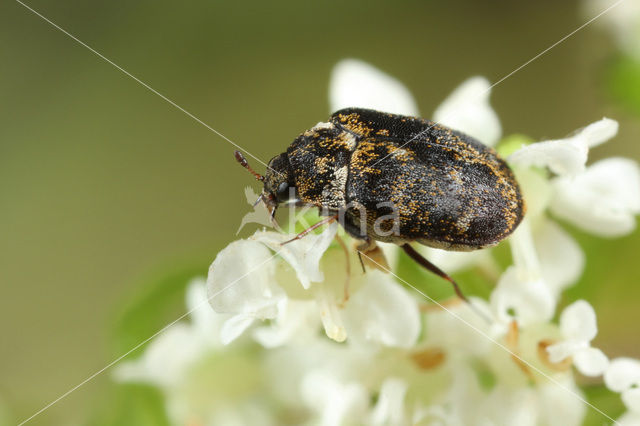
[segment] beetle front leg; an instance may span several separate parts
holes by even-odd
[[[302,238],[312,231],[319,227],[337,220],[338,216],[337,214],[333,216],[330,216],[320,221],[299,233],[293,238],[280,244],[284,245],[300,239]]]

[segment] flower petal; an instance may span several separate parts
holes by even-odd
[[[640,213],[640,169],[635,161],[622,158],[609,158],[595,163],[587,168],[586,172],[573,178],[565,177],[559,178],[554,181],[556,194],[551,204],[551,209],[554,214],[573,223],[583,229],[597,235],[608,236],[619,236],[631,232],[635,226],[635,220],[634,216]]]
[[[563,139],[538,142],[524,147],[512,154],[509,158],[510,163],[519,165],[528,166],[548,167],[553,172],[559,175],[574,175],[585,170],[589,148],[598,145],[615,136],[618,129],[618,123],[610,119],[604,118],[579,130],[573,135]]]
[[[534,143],[523,147],[509,156],[508,159],[509,163],[519,166],[528,166],[547,167],[556,174],[563,175],[572,175],[580,172],[584,170],[588,154],[588,146],[573,138],[569,139],[553,140]]]
[[[640,386],[640,361],[635,359],[623,357],[612,360],[604,376],[604,380],[607,387],[614,392],[622,392],[628,389],[633,385]]]
[[[191,364],[206,348],[199,340],[194,338],[189,326],[183,323],[178,323],[169,328],[154,339],[146,349],[142,357],[131,361],[126,361],[117,366],[114,372],[115,380],[125,382],[141,382],[148,383],[165,388],[170,388],[177,385],[184,376],[184,372]]]
[[[326,333],[328,337],[338,342],[341,342],[345,340],[347,336],[344,324],[335,297],[326,286],[319,285],[316,290],[316,299],[320,312],[320,317]]]
[[[497,115],[490,105],[489,100],[491,86],[488,80],[483,77],[477,76],[465,81],[449,95],[435,111],[433,117],[435,121],[467,134],[490,146],[495,145],[500,138],[502,132],[500,122]]]
[[[268,326],[260,327],[254,330],[253,335],[255,339],[266,348],[271,348],[281,346],[293,340],[302,340],[307,339],[316,334],[319,326],[319,314],[315,302],[310,300],[299,301],[297,300],[288,299],[280,302],[283,306],[278,309],[278,317]]]
[[[494,327],[489,327],[483,317],[492,318],[491,306],[483,299],[471,297],[470,301],[473,307],[467,304],[463,303],[435,311],[426,315],[425,333],[426,337],[425,341],[429,346],[443,348],[449,352],[459,354],[468,354],[476,356],[483,356],[493,348],[493,343],[485,336],[500,336],[504,334],[505,328],[492,321]],[[481,312],[481,317],[476,311]]]
[[[208,302],[206,280],[199,278],[193,280],[188,284],[186,292],[186,304],[192,324],[193,332],[201,338],[205,340],[209,340],[212,344],[218,341],[219,333],[225,316],[217,313],[212,309]]]
[[[497,318],[504,323],[509,323],[515,318],[521,326],[548,321],[553,315],[555,307],[555,300],[547,285],[541,280],[529,280],[519,274],[517,268],[512,266],[504,272],[490,297],[490,301]]]
[[[555,383],[547,382],[539,386],[539,392],[540,403],[538,409],[540,416],[540,423],[548,426],[577,426],[583,424],[585,415],[588,407],[575,395],[582,395],[581,389],[574,382],[570,375],[565,375],[554,378]]]
[[[352,107],[368,108],[391,113],[414,116],[419,115],[416,103],[410,92],[402,83],[372,66],[362,61],[354,59],[345,59],[336,64],[332,72],[329,91],[331,113],[343,108]]]
[[[514,172],[521,189],[523,197],[526,203],[526,214],[525,219],[535,223],[536,219],[547,214],[548,207],[554,192],[553,187],[547,176],[536,169],[531,168],[515,167]]]
[[[576,131],[575,137],[580,138],[589,148],[597,146],[616,136],[619,126],[617,121],[606,118],[602,119]]]
[[[309,288],[312,282],[321,282],[325,279],[320,267],[320,261],[323,255],[335,237],[338,227],[337,222],[333,222],[327,226],[325,230],[320,234],[311,234],[307,235],[303,238],[290,242],[284,245],[282,243],[291,239],[290,235],[283,234],[272,232],[257,232],[251,239],[262,243],[269,247],[285,259],[295,271],[299,281],[305,289]]]
[[[616,420],[616,426],[640,426],[640,413],[628,411]]]
[[[221,313],[236,313],[250,314],[257,318],[272,318],[276,316],[276,304],[284,295],[282,290],[274,281],[274,255],[262,244],[248,240],[240,240],[232,243],[220,252],[210,267],[207,282],[207,286],[209,302],[215,311]]]
[[[535,249],[529,218],[525,217],[524,219],[509,239],[514,265],[518,270],[518,274],[522,279],[535,280],[539,279],[541,275],[540,265],[537,253]]]
[[[628,409],[633,412],[640,414],[640,388],[632,388],[622,392],[621,398],[623,402]]]
[[[579,371],[586,376],[600,376],[605,372],[609,364],[608,357],[599,349],[590,347],[577,351],[573,356],[573,362],[578,371]]]
[[[404,408],[404,399],[409,385],[404,380],[392,377],[385,379],[381,386],[378,400],[372,412],[370,420],[368,424],[375,425],[401,425],[406,424],[406,418]]]
[[[220,339],[222,344],[226,345],[230,343],[234,340],[238,338],[247,328],[249,328],[256,318],[255,316],[244,314],[240,314],[234,316],[230,318],[224,323],[220,332]]]
[[[558,363],[569,357],[574,355],[578,351],[585,348],[585,342],[578,342],[570,340],[565,340],[548,346],[546,350],[549,355],[549,361],[553,363]]]
[[[417,301],[400,285],[389,275],[377,270],[367,271],[366,281],[347,303],[345,311],[345,321],[349,337],[356,340],[361,339],[373,341],[387,346],[402,347],[410,347],[415,343],[420,332],[420,315]]]
[[[583,300],[578,300],[565,308],[560,317],[560,327],[563,334],[567,339],[585,342],[586,343],[590,342],[597,334],[597,324],[595,311],[589,303]]]
[[[534,242],[540,265],[542,277],[554,292],[557,295],[568,286],[576,282],[580,276],[584,268],[585,261],[583,252],[573,238],[561,227],[551,220],[542,220],[536,229],[534,236]]]
[[[324,371],[312,371],[305,375],[301,385],[301,390],[303,398],[310,409],[319,412],[320,416],[318,424],[322,426],[335,426],[345,424],[355,424],[362,419],[365,414],[368,403],[368,395],[363,385],[357,382],[342,383]]]

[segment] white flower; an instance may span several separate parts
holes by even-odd
[[[584,171],[589,149],[605,142],[615,136],[618,130],[618,123],[610,119],[604,118],[577,131],[573,135],[563,139],[538,142],[523,147],[508,157],[509,163],[518,166],[530,166],[547,167],[557,175],[574,175]]]
[[[567,286],[576,282],[580,276],[584,268],[585,260],[584,254],[574,239],[560,226],[552,220],[542,220],[535,226],[534,242],[535,248],[540,266],[541,277],[553,294],[557,297]]]
[[[584,0],[585,15],[591,18],[600,14],[611,6],[614,6],[596,20],[595,23],[606,27],[614,36],[619,46],[628,54],[636,58],[640,59],[640,5],[637,1],[595,0]]]
[[[617,421],[624,426],[634,426],[640,424],[640,360],[629,358],[617,358],[612,360],[604,376],[604,380],[607,387],[613,391],[621,393],[622,400],[628,411]]]
[[[496,288],[491,294],[490,301],[497,320],[507,326],[513,319],[517,320],[519,326],[525,326],[549,321],[553,315],[555,308],[555,301],[553,295],[544,281],[540,279],[532,279],[519,274],[517,267],[510,267],[501,277]]]
[[[504,386],[499,386],[493,390],[480,409],[479,417],[484,418],[486,422],[495,421],[487,424],[517,425],[576,426],[581,425],[586,411],[586,406],[572,394],[555,383],[545,383],[533,388],[526,388],[515,389]],[[579,392],[572,379],[566,378],[560,384],[573,392]]]
[[[604,376],[606,386],[613,391],[622,393],[632,389],[640,387],[640,360],[622,357],[624,358],[617,358],[612,360]]]
[[[209,302],[215,311],[219,313],[231,313],[235,315],[224,323],[221,339],[226,343],[232,341],[253,323],[254,319],[262,319],[275,318],[277,314],[277,305],[284,297],[284,293],[277,285],[272,278],[275,271],[274,257],[268,248],[257,242],[249,240],[240,240],[231,244],[217,256],[211,266],[207,280],[208,284]]]
[[[283,299],[279,307],[277,316],[273,322],[269,325],[258,327],[253,331],[253,335],[254,339],[267,348],[279,347],[287,343],[299,343],[308,341],[317,334],[317,322],[320,315],[318,305],[312,300],[303,300]]]
[[[355,424],[366,415],[368,404],[368,392],[362,384],[356,381],[344,383],[340,382],[333,376],[323,371],[313,371],[305,375],[301,388],[302,395],[308,408],[316,412],[319,419],[318,424],[324,426],[338,426],[344,424]]]
[[[397,114],[415,116],[419,115],[416,103],[410,92],[402,83],[363,61],[352,59],[345,59],[335,64],[332,74],[329,90],[330,108],[331,112],[348,107],[358,107],[374,109]]]
[[[278,233],[257,231],[250,240],[240,240],[232,243],[219,253],[210,268],[207,280],[207,285],[211,307],[218,313],[230,313],[234,315],[224,325],[222,336],[224,343],[229,343],[243,333],[255,320],[273,319],[286,307],[287,294],[278,283],[276,277],[276,270],[279,264],[277,256],[282,256],[294,270],[302,286],[307,290],[313,281],[318,282],[324,279],[319,267],[320,259],[326,250],[337,230],[337,224],[332,224],[320,235],[309,235],[305,238],[281,246],[289,237]],[[270,247],[278,250],[273,254]],[[280,313],[280,323],[284,316]]]
[[[439,309],[426,315],[425,320],[426,324],[425,329],[426,336],[425,343],[430,346],[447,349],[454,353],[484,356],[491,350],[493,344],[485,335],[493,337],[504,335],[505,328],[500,324],[489,324],[481,317],[467,304],[461,303],[454,306],[448,307],[448,311]],[[494,320],[491,308],[487,302],[481,299],[472,297],[471,302],[475,308],[479,309],[485,316]],[[479,330],[486,335],[480,334],[477,330]]]
[[[533,260],[538,265],[528,269],[538,270],[540,275],[556,298],[563,289],[577,280],[584,266],[584,255],[572,238],[556,224],[548,219],[545,210],[549,209],[557,216],[573,223],[586,230],[599,235],[612,236],[622,235],[631,232],[635,224],[634,216],[640,212],[640,171],[636,162],[628,159],[610,158],[586,167],[589,148],[604,143],[617,133],[618,125],[616,121],[605,118],[589,125],[567,138],[530,144],[517,151],[509,157],[509,162],[514,166],[528,206],[527,221],[531,223],[533,243],[514,248],[515,264],[520,255]],[[541,178],[540,174],[528,170],[530,166],[545,167],[559,175],[548,182]],[[516,243],[515,234],[511,242]]]
[[[345,310],[345,320],[347,331],[357,339],[361,339],[378,342],[386,346],[411,347],[416,341],[420,332],[420,318],[415,299],[403,287],[396,283],[391,275],[377,270],[371,270],[366,273],[366,283],[361,285],[360,290],[352,296]]]
[[[513,261],[513,266],[508,267],[500,278],[496,287],[490,297],[491,307],[497,321],[505,327],[509,325],[512,320],[516,320],[520,327],[532,324],[543,323],[551,319],[554,313],[558,295],[544,278],[545,274],[534,243],[534,236],[530,228],[530,218],[525,218],[510,238]]]
[[[457,364],[453,373],[452,384],[444,397],[438,399],[438,403],[421,410],[418,424],[463,426],[470,425],[529,425],[564,426],[581,425],[587,407],[574,394],[579,395],[579,391],[568,374],[556,378],[559,384],[547,382],[534,386],[515,386],[498,382],[491,390],[482,389],[476,380],[475,372],[467,365]]]
[[[615,421],[617,426],[636,426],[640,425],[640,412],[630,410],[630,411],[624,414],[619,418]]]
[[[312,338],[306,341],[290,341],[285,345],[264,350],[263,363],[265,378],[270,387],[270,391],[280,404],[289,407],[309,406],[311,402],[309,396],[302,395],[301,391],[304,381],[313,383],[319,374],[330,378],[326,383],[340,384],[355,383],[365,384],[364,378],[375,368],[378,352],[370,347],[363,348],[348,341],[340,345],[317,332]],[[379,372],[383,366],[378,363]]]
[[[208,305],[204,280],[197,279],[189,284],[186,299],[191,321],[174,324],[151,342],[141,357],[135,360],[122,362],[114,371],[114,379],[120,382],[139,382],[151,384],[158,387],[164,395],[167,414],[172,424],[180,425],[187,424],[228,425],[233,424],[275,424],[269,411],[267,398],[257,401],[251,398],[259,382],[257,366],[252,366],[246,352],[228,353],[220,343],[219,334],[225,317],[212,311]]]
[[[407,424],[407,416],[405,412],[405,397],[408,389],[408,385],[404,380],[393,377],[385,379],[381,387],[377,403],[370,415],[369,424],[373,426],[394,425],[402,425]]]
[[[432,118],[437,122],[470,135],[489,146],[494,146],[500,138],[502,132],[499,118],[489,103],[489,99],[491,86],[488,80],[483,77],[476,76],[465,81],[436,109]]]
[[[556,192],[551,204],[551,211],[557,216],[573,223],[579,227],[593,234],[612,237],[628,234],[635,228],[635,215],[640,214],[640,171],[636,162],[626,158],[610,158],[596,162],[587,168],[585,172],[573,177],[560,177],[554,180],[554,184]]]
[[[118,366],[114,373],[115,378],[120,381],[141,381],[151,383],[164,388],[175,386],[181,381],[189,367],[206,352],[220,346],[217,336],[217,332],[222,324],[222,317],[211,310],[206,302],[206,291],[204,281],[199,279],[192,281],[188,286],[186,298],[192,324],[179,323],[172,326],[153,340],[141,358],[133,361],[125,361]]]
[[[338,246],[326,253],[337,231],[337,223],[333,223],[319,235],[311,234],[282,246],[292,236],[279,233],[258,231],[250,240],[236,241],[220,252],[211,266],[208,278],[208,287],[211,305],[218,313],[229,313],[233,315],[223,326],[222,339],[227,344],[236,338],[257,320],[276,319],[271,325],[255,331],[254,336],[265,346],[283,345],[289,339],[312,334],[321,323],[329,337],[337,341],[344,341],[349,334],[352,339],[373,342],[389,346],[410,347],[416,340],[421,329],[417,302],[389,275],[373,270],[364,275],[352,273],[350,277],[346,277],[346,268],[335,268],[332,264],[345,262],[342,250]],[[348,278],[351,300],[345,301],[344,288]],[[315,300],[315,307],[302,309],[302,301]],[[281,270],[287,266],[295,272],[295,278]],[[360,266],[353,263],[352,270]]]
[[[590,343],[597,334],[596,314],[590,304],[583,300],[579,300],[565,308],[560,317],[560,328],[565,339],[548,347],[549,360],[554,363],[560,362],[567,358],[572,356],[575,367],[583,374],[589,376],[597,376],[603,374],[609,363],[608,358],[601,350],[591,347]]]

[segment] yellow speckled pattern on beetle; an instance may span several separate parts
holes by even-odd
[[[427,120],[364,109],[351,108],[335,112],[326,123],[319,123],[299,136],[284,153],[272,159],[266,174],[264,192],[276,196],[277,188],[292,187],[299,203],[326,209],[325,214],[340,214],[345,216],[343,227],[355,238],[376,240],[401,244],[416,241],[429,246],[451,250],[472,250],[496,244],[510,234],[522,220],[525,210],[519,187],[511,170],[493,149],[464,134]],[[381,221],[395,209],[398,213],[399,232],[381,235],[374,231],[374,225],[380,218],[383,231],[391,226],[389,220]],[[366,233],[362,234],[360,223],[362,210],[366,211]]]

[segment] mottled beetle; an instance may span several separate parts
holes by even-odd
[[[522,219],[525,209],[518,184],[511,170],[493,149],[464,134],[428,120],[357,108],[349,108],[335,112],[327,122],[322,122],[298,136],[285,152],[271,159],[264,177],[253,171],[240,152],[236,152],[236,159],[265,184],[260,198],[271,211],[272,217],[280,203],[291,202],[301,205],[318,207],[326,218],[298,235],[296,240],[322,224],[338,219],[347,233],[363,242],[357,250],[366,251],[374,246],[374,240],[398,244],[418,263],[452,283],[458,295],[465,300],[454,280],[419,254],[409,243],[414,242],[446,250],[469,251],[494,245],[513,232]],[[395,209],[396,220],[389,214]]]

